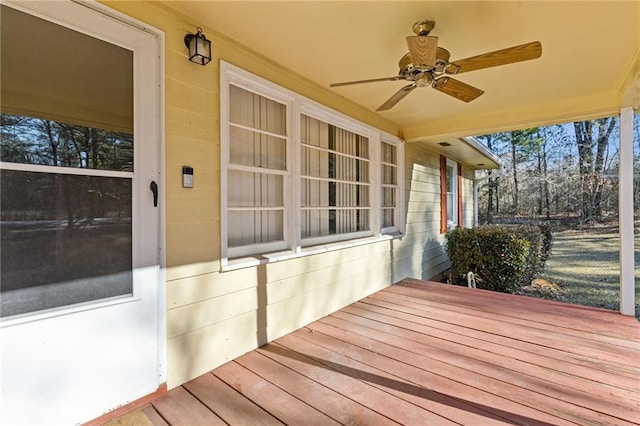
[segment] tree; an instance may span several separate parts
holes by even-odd
[[[502,160],[503,168],[500,181],[495,172],[484,174],[490,181],[479,194],[479,205],[491,220],[501,214],[527,214],[549,217],[554,214],[577,215],[582,221],[599,220],[617,209],[617,191],[619,143],[617,118],[605,118],[584,122],[561,124],[538,128],[496,133],[482,136],[481,140]],[[634,118],[634,143],[637,147],[636,171],[640,169],[640,115],[636,114]],[[640,171],[633,178],[640,187]],[[640,190],[635,193],[640,200]]]
[[[488,196],[487,207],[487,223],[493,223],[494,201],[494,195],[495,187],[497,184],[497,179],[491,177],[494,171],[490,170],[488,172]],[[489,134],[484,136],[488,148],[491,150],[493,149],[492,143],[493,135]]]
[[[585,121],[574,122],[574,128],[579,159],[580,189],[580,212],[582,221],[602,219],[602,195],[605,182],[604,170],[605,162],[605,153],[609,144],[609,139],[617,122],[616,117],[611,117]]]

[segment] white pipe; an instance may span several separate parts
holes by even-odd
[[[467,274],[468,287],[471,288],[476,288],[475,274],[471,271]]]

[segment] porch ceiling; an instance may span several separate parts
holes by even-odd
[[[439,37],[439,45],[449,50],[453,60],[538,40],[543,44],[543,54],[541,59],[465,73],[457,78],[486,91],[483,96],[467,104],[431,89],[417,89],[391,110],[377,113],[399,126],[406,140],[435,143],[450,138],[614,114],[623,106],[637,106],[640,102],[640,1],[617,2],[607,1],[588,2],[490,1],[467,2],[427,1],[346,2],[324,1],[247,2],[243,1],[204,2],[180,1],[165,3],[192,18],[195,24],[212,28],[287,68],[324,87],[335,82],[395,76],[399,58],[407,52],[404,36],[412,35],[411,24],[422,19],[436,20],[436,27],[431,34]],[[407,82],[395,81],[348,86],[329,89],[353,102],[373,111]]]

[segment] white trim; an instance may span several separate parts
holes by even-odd
[[[450,222],[447,218],[447,229],[452,229],[463,225],[458,223],[458,200],[459,192],[462,188],[458,188],[458,164],[456,161],[446,158],[446,168],[451,167],[453,171],[452,177],[451,178],[452,188],[447,188],[447,198],[450,192],[453,196],[451,213],[449,210],[449,206],[447,206],[447,216],[451,214],[453,219]]]
[[[380,165],[392,166],[396,168],[396,184],[394,185],[380,183],[380,189],[385,187],[396,188],[396,206],[394,209],[394,226],[381,228],[382,218],[382,214],[380,217],[380,229],[381,234],[389,234],[404,233],[404,188],[405,184],[404,177],[404,144],[401,140],[382,135],[379,141],[378,145],[385,143],[392,145],[396,148],[396,164],[387,163],[379,161]],[[382,212],[382,202],[379,200],[380,210],[380,215]]]
[[[476,137],[472,136],[464,137],[460,138],[460,139],[465,142],[495,163],[501,168],[503,165],[502,161],[499,157],[480,142]]]
[[[278,169],[271,169],[260,167],[235,164],[230,168],[235,171],[255,173],[262,174],[276,175],[285,176],[289,174],[288,170]]]
[[[46,173],[68,175],[77,175],[103,177],[126,178],[133,179],[135,172],[129,172],[113,171],[100,169],[76,168],[57,166],[39,165],[23,163],[0,162],[0,170],[9,170]]]
[[[296,259],[318,254],[341,250],[350,248],[402,238],[406,235],[400,234],[387,234],[379,236],[367,237],[358,239],[344,240],[339,242],[312,246],[303,248],[298,251],[289,250],[255,255],[231,260],[221,268],[221,272],[226,272],[245,268],[254,267],[263,264],[274,263],[287,260]]]
[[[251,244],[235,247],[227,247],[227,251],[230,258],[235,258],[247,256],[252,255],[259,255],[259,253],[267,253],[274,252],[280,250],[286,250],[288,247],[287,241],[283,240],[276,241],[265,243]],[[286,231],[286,228],[283,230]]]
[[[156,180],[159,186],[159,196],[158,207],[159,211],[158,252],[160,267],[158,274],[158,305],[157,309],[158,321],[158,356],[157,363],[159,384],[166,383],[167,379],[167,359],[166,282],[166,200],[165,145],[165,59],[165,32],[148,24],[93,0],[70,0],[74,2],[93,10],[103,16],[107,16],[121,24],[124,24],[145,32],[154,37],[156,41],[154,55],[157,59],[155,65],[157,88],[156,110],[154,113],[157,118],[156,138],[158,146],[158,152]]]
[[[289,248],[294,253],[301,253],[302,249],[302,240],[301,236],[302,228],[302,210],[296,207],[301,205],[302,193],[301,179],[293,177],[301,175],[301,162],[299,161],[302,152],[301,135],[301,107],[299,103],[294,102],[291,109],[292,116],[297,118],[291,120],[291,133],[292,141],[296,141],[289,146],[288,154],[289,156],[287,160],[291,170],[290,180],[291,196],[289,199],[290,203],[286,207],[291,212],[289,217],[290,222],[287,227],[291,244]]]
[[[11,6],[17,9],[118,46],[141,52],[141,62],[145,75],[154,78],[142,78],[134,82],[134,99],[138,99],[140,87],[144,84],[149,92],[147,107],[135,118],[134,133],[144,132],[145,138],[156,144],[154,155],[144,161],[154,163],[152,173],[148,173],[142,168],[136,167],[135,173],[53,167],[35,166],[37,170],[55,173],[93,175],[140,179],[146,182],[154,179],[158,182],[161,193],[157,210],[153,210],[154,223],[157,219],[157,238],[146,238],[154,241],[153,247],[149,244],[142,249],[157,254],[157,262],[139,269],[149,269],[147,277],[157,276],[157,292],[154,310],[157,314],[156,349],[156,363],[152,368],[157,371],[152,381],[158,385],[166,382],[167,373],[166,352],[166,292],[165,288],[166,270],[166,230],[164,158],[165,141],[164,126],[165,121],[164,104],[165,93],[164,86],[164,62],[165,40],[163,32],[144,23],[92,0],[71,0],[77,6],[83,6],[85,19],[79,20],[75,19],[73,24],[69,24],[66,12],[70,2],[61,2],[53,6],[44,2],[11,2]],[[40,315],[19,321],[25,326],[49,316],[55,321],[59,321],[65,314],[76,313],[87,310],[105,311],[105,307],[119,305],[125,306],[138,300],[138,292],[141,288],[134,288],[134,296],[126,296],[73,306],[64,313],[43,311]],[[109,36],[103,37],[95,31],[103,31],[107,34],[117,34],[122,39],[123,24],[138,32],[139,38],[124,38],[121,44]],[[134,211],[140,207],[135,204],[146,203],[150,200],[149,190],[139,194],[133,194],[140,201],[131,206]],[[119,392],[121,398],[127,398],[122,387]],[[84,395],[80,395],[79,406],[83,406]],[[137,383],[136,392],[142,391],[143,387]],[[14,165],[8,166],[3,168],[20,169]],[[152,118],[154,126],[150,126],[148,118]],[[69,335],[74,335],[74,330],[68,330]],[[28,418],[23,411],[21,419]],[[100,26],[95,26],[96,21],[100,21]],[[104,28],[110,28],[112,32],[107,32]],[[137,42],[144,37],[146,41]],[[142,36],[140,30],[147,34]],[[93,415],[101,415],[101,411]]]
[[[323,105],[306,98],[298,94],[300,105],[300,113],[351,132],[358,134],[367,138],[370,140],[381,132],[377,130],[343,114],[333,110]]]
[[[620,110],[620,149],[619,206],[620,253],[620,312],[625,315],[635,316],[635,297],[634,230],[633,163],[633,117],[634,113],[632,108],[627,107]]]
[[[279,139],[283,139],[286,140],[287,136],[285,135],[274,133],[267,131],[240,124],[230,121],[228,122],[229,126],[237,128],[243,130],[245,130],[264,135]]]
[[[336,243],[343,241],[349,241],[357,239],[370,237],[374,235],[372,233],[369,229],[368,231],[363,231],[346,233],[334,234],[325,236],[304,238],[302,239],[302,243],[303,248],[309,248],[320,245]]]
[[[316,251],[317,245],[324,245],[322,251],[326,251],[326,243],[333,247],[346,247],[353,241],[375,242],[382,233],[401,233],[404,228],[404,153],[402,141],[396,137],[372,127],[296,93],[243,70],[224,61],[220,61],[221,187],[221,270],[237,269],[239,264],[250,266],[268,259],[294,257]],[[279,171],[269,169],[267,173],[283,175],[284,194],[284,241],[238,247],[228,247],[228,227],[227,212],[238,209],[230,208],[227,201],[228,170],[244,170],[264,173],[264,170],[230,164],[229,152],[230,125],[238,126],[229,121],[229,85],[234,85],[285,105],[287,109],[287,135],[273,135],[287,140],[287,169]],[[301,143],[300,119],[303,114],[367,138],[369,142],[369,159],[357,158],[369,163],[369,182],[363,183],[349,181],[344,183],[363,185],[371,187],[369,205],[356,208],[370,211],[369,230],[351,233],[309,238],[301,238],[302,211],[324,208],[301,208],[301,179],[336,181],[312,176],[301,176],[299,158],[303,147],[323,149]],[[381,230],[381,226],[380,164],[380,144],[382,140],[397,147],[398,162],[397,167],[398,203],[395,220],[397,227]],[[229,258],[252,255],[249,261]],[[273,251],[287,249],[284,255],[274,255]],[[352,159],[356,156],[343,155]]]
[[[332,153],[338,155],[342,157],[349,158],[369,163],[373,162],[371,158],[359,157],[355,155],[343,153],[339,151],[317,146],[304,143],[299,144],[305,148],[328,153]]]
[[[329,182],[342,183],[352,185],[371,187],[375,185],[371,182],[363,182],[347,180],[321,177],[310,176],[304,175],[306,176],[300,176],[300,180],[305,179],[314,181]],[[354,206],[349,208],[355,208]]]
[[[130,294],[124,295],[78,303],[76,304],[68,305],[42,310],[31,313],[20,314],[0,319],[1,328],[5,328],[27,323],[40,321],[52,318],[69,315],[85,311],[99,309],[125,303],[137,302],[140,298]]]
[[[230,98],[229,91],[231,72],[234,71],[226,62],[220,60],[220,104],[219,108],[220,120],[220,198],[220,231],[221,247],[220,260],[222,267],[228,263],[229,254],[228,250],[227,203],[227,197],[223,195],[226,194],[228,185],[226,165],[229,161],[230,151],[229,147],[230,129],[225,123],[229,123]]]

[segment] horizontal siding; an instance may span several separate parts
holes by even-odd
[[[169,339],[230,319],[237,316],[258,310],[258,295],[255,288],[244,289],[223,295],[219,297],[168,310],[167,321],[167,333]]]
[[[253,348],[286,334],[386,286],[393,283],[390,262],[390,242],[386,241],[254,267],[225,272],[212,272],[169,281],[167,285],[167,332],[169,339],[169,358],[183,359],[190,367],[181,366],[178,373],[169,371],[169,386],[173,387],[206,371]],[[191,351],[214,344],[218,351],[209,357]],[[228,330],[237,330],[240,335],[230,338]],[[224,330],[222,337],[210,335]],[[183,350],[183,344],[187,344],[187,351]]]
[[[185,33],[194,30],[195,24],[164,5],[152,2],[125,2],[107,1],[108,6],[165,31],[165,187],[166,223],[167,385],[172,388],[253,349],[267,340],[272,340],[406,277],[425,278],[440,273],[447,264],[442,245],[445,238],[439,234],[439,156],[417,143],[405,144],[405,191],[406,237],[228,272],[220,272],[220,186],[219,59],[224,60],[392,134],[396,134],[398,129],[380,116],[347,101],[342,97],[291,72],[208,28],[202,30],[212,42],[215,58],[205,68],[189,63],[183,39]],[[184,189],[181,185],[181,166],[194,167],[194,189]]]
[[[449,265],[443,248],[444,236],[439,233],[440,223],[440,181],[439,156],[418,143],[410,143],[405,146],[405,168],[406,186],[405,191],[406,209],[406,236],[394,244],[394,278],[398,280],[406,277],[423,278],[430,278],[447,269]]]
[[[206,327],[195,330],[177,337],[168,339],[167,346],[167,383],[169,388],[175,387],[247,352],[258,347],[257,324],[257,314],[255,310],[236,317],[230,320],[216,323]]]

